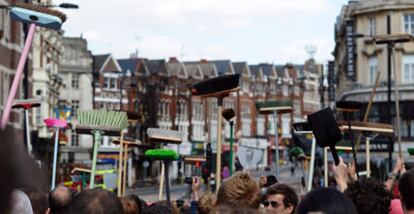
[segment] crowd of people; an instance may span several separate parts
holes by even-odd
[[[355,177],[355,167],[352,163],[347,164],[341,159],[339,164],[333,168],[336,183],[336,187],[322,188],[315,188],[311,191],[306,193],[300,193],[292,186],[280,182],[273,176],[262,176],[258,181],[247,171],[240,171],[225,179],[220,186],[217,194],[202,187],[202,179],[197,177],[192,178],[191,191],[192,189],[191,199],[183,202],[182,200],[147,202],[134,195],[119,197],[114,193],[103,189],[87,189],[75,194],[69,189],[61,185],[50,191],[45,188],[47,180],[31,157],[25,155],[22,148],[17,148],[11,143],[0,132],[0,139],[6,139],[6,142],[0,142],[0,189],[0,213],[21,214],[46,214],[50,213],[55,214],[63,213],[68,214],[119,214],[162,214],[184,214],[235,213],[240,214],[247,213],[302,214],[308,213],[345,214],[366,214],[370,213],[381,214],[414,214],[414,168],[407,170],[403,158],[397,158],[395,166],[387,181],[381,182],[375,178]]]

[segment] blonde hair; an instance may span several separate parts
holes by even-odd
[[[215,195],[211,192],[208,192],[201,196],[198,202],[198,213],[202,214],[206,214],[210,213],[213,208],[216,201],[216,199]]]
[[[231,177],[225,180],[220,187],[218,192],[216,205],[220,206],[224,205],[228,206],[232,208],[247,208],[258,209],[260,205],[260,191],[259,187],[255,181],[248,172],[238,172]]]

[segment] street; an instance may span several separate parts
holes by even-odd
[[[281,183],[286,183],[292,186],[296,191],[299,195],[301,192],[301,180],[302,172],[298,166],[295,170],[295,175],[292,176],[290,172],[290,165],[285,165],[280,167],[280,174],[277,179]],[[159,185],[155,186],[142,188],[128,189],[126,194],[133,194],[138,196],[142,199],[148,202],[158,201],[158,197]],[[188,195],[190,191],[190,186],[186,184],[176,186],[170,186],[171,198],[172,200],[183,199],[188,199]],[[275,170],[270,171],[266,171],[262,170],[258,171],[254,170],[249,170],[256,180],[258,181],[261,175],[275,175]],[[164,190],[163,200],[166,200],[165,191],[165,185]]]

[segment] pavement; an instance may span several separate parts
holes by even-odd
[[[279,171],[279,176],[277,176],[279,183],[284,183],[288,184],[293,187],[298,194],[303,192],[301,185],[301,181],[302,173],[299,167],[295,169],[295,175],[291,175],[290,166],[286,165],[281,165]],[[134,188],[127,189],[126,194],[133,194],[138,196],[144,200],[148,202],[158,201],[158,197],[159,185],[153,185],[155,186]],[[176,185],[170,186],[170,194],[172,200],[183,199],[187,198],[190,191],[190,186],[187,184],[180,185]],[[275,175],[275,170],[273,169],[272,171],[258,170],[260,171],[254,170],[249,170],[253,177],[258,181],[260,176]],[[163,200],[167,199],[166,198],[165,193],[165,186],[163,192],[164,190]]]

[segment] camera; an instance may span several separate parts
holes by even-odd
[[[185,177],[184,182],[186,184],[192,185],[193,179],[192,177]]]
[[[185,206],[184,205],[184,201],[182,200],[176,200],[176,204],[178,208]]]

